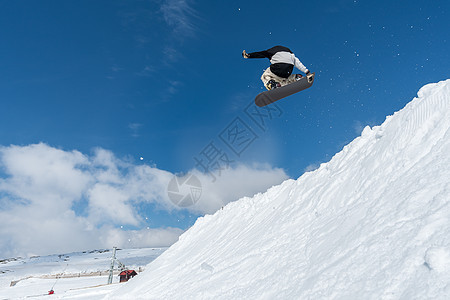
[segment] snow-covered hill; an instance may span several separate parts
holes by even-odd
[[[391,116],[380,126],[364,129],[362,134],[316,171],[307,173],[296,180],[289,180],[261,194],[232,203],[216,213],[199,219],[193,227],[181,236],[179,241],[147,267],[146,271],[110,295],[112,299],[124,297],[131,299],[450,299],[450,80],[424,86],[415,98],[405,108]]]
[[[57,255],[39,256],[28,258],[16,258],[4,260],[0,260],[0,299],[44,298],[48,295],[48,291],[53,288],[55,292],[54,297],[59,298],[77,298],[96,299],[120,286],[116,285],[106,286],[112,253],[110,250],[95,250]],[[117,251],[117,258],[130,269],[134,269],[138,272],[168,248],[144,248],[142,249],[126,249]],[[114,276],[113,283],[118,283],[117,271]]]

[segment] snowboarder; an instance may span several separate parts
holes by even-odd
[[[265,87],[270,90],[292,83],[303,77],[301,74],[292,74],[294,66],[307,75],[311,73],[292,52],[289,48],[282,46],[276,46],[264,51],[248,53],[244,50],[243,50],[242,54],[244,58],[268,58],[271,63],[270,67],[265,70],[261,77]]]

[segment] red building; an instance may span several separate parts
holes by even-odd
[[[120,278],[120,282],[126,282],[131,278],[137,275],[137,273],[133,270],[127,270],[123,271],[119,274]]]

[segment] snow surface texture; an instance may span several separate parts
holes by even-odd
[[[146,299],[450,299],[450,80],[424,86],[405,108],[391,116],[380,126],[372,128],[366,127],[362,134],[317,170],[305,174],[297,180],[288,180],[264,193],[232,203],[216,213],[199,219],[193,227],[181,236],[179,241],[148,266],[146,271],[108,296],[112,299],[123,297]]]

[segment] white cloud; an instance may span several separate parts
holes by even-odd
[[[132,225],[136,226],[139,225],[139,216],[134,213],[132,206],[128,204],[129,196],[123,189],[106,184],[98,183],[88,192],[89,200],[89,214],[92,221],[98,221],[95,223],[101,223],[106,217],[112,221],[115,220],[121,220],[122,224]]]
[[[84,155],[77,151],[73,151],[69,152],[50,147],[44,144],[37,144],[24,147],[16,146],[4,147],[0,148],[1,161],[1,165],[5,172],[10,177],[0,180],[0,191],[10,194],[27,202],[29,206],[41,209],[53,209],[57,208],[61,210],[69,209],[73,201],[80,198],[83,192],[92,180],[92,176],[87,176],[79,167],[88,165],[88,159]]]
[[[265,191],[269,188],[280,183],[288,178],[283,169],[273,168],[266,164],[255,164],[251,166],[245,165],[238,165],[225,170],[222,170],[220,174],[215,174],[216,180],[214,181],[210,175],[202,173],[194,169],[192,173],[198,177],[202,184],[202,196],[196,204],[188,209],[205,213],[213,213],[218,209],[227,204],[246,196],[252,196],[257,193]]]
[[[194,19],[197,18],[197,13],[191,6],[188,0],[164,0],[160,8],[161,11],[166,24],[172,28],[175,38],[182,39],[189,36],[194,36],[196,28],[194,24]]]
[[[78,151],[66,151],[42,143],[26,146],[0,147],[0,217],[4,222],[0,229],[0,257],[34,254],[48,254],[115,246],[122,247],[160,246],[169,245],[175,241],[182,230],[177,228],[147,228],[141,214],[140,205],[146,203],[156,204],[158,208],[169,211],[185,209],[198,213],[212,213],[226,204],[239,198],[263,191],[287,178],[283,170],[264,165],[238,165],[222,171],[216,182],[212,182],[211,177],[196,170],[191,171],[201,181],[202,191],[200,199],[192,206],[185,208],[177,207],[170,199],[167,192],[168,185],[175,174],[146,165],[134,164],[116,157],[112,152],[99,148],[91,155],[82,154]],[[131,226],[135,230],[121,229],[120,225]]]
[[[149,245],[158,246],[163,246],[170,245],[176,242],[178,238],[183,232],[180,228],[169,228],[165,229],[151,229],[133,230],[125,231],[117,229],[109,229],[108,234],[102,237],[102,244],[109,248],[111,248],[118,244],[122,247],[131,248],[135,248],[148,247]]]
[[[143,125],[144,124],[138,123],[130,123],[128,126],[128,128],[131,130],[132,134],[131,132],[132,137],[134,137],[136,138],[140,136],[139,131]]]
[[[183,52],[185,52],[185,47],[184,43],[186,39],[194,38],[199,29],[196,24],[200,18],[197,12],[192,5],[192,1],[188,0],[163,0],[160,6],[160,12],[166,24],[171,32],[167,37],[165,46],[163,50],[163,63],[166,65],[171,65],[183,59]],[[175,84],[171,83],[171,87],[175,88]],[[169,88],[169,93],[174,94],[170,90]]]

